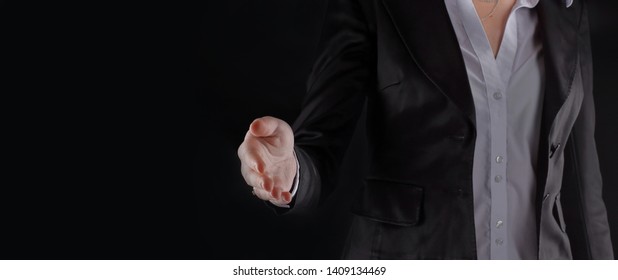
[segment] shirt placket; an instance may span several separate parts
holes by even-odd
[[[498,65],[495,60],[486,62],[483,68],[488,68],[493,75],[486,76],[486,91],[490,115],[491,154],[489,159],[490,173],[488,185],[490,186],[491,194],[491,217],[490,224],[491,248],[490,253],[492,259],[506,259],[508,255],[507,252],[508,245],[507,232],[508,228],[507,217],[508,202],[507,197],[507,182],[505,158],[507,146],[506,136],[507,132],[507,101],[506,88],[499,74]]]
[[[516,12],[520,5],[516,5],[509,16],[498,56],[484,66],[490,68],[490,72],[496,74],[488,76],[487,85],[487,92],[489,100],[491,123],[490,127],[492,148],[491,149],[491,177],[490,181],[491,187],[491,219],[490,230],[492,239],[491,248],[491,259],[509,259],[508,250],[509,246],[508,231],[509,226],[508,219],[508,176],[507,172],[508,146],[507,137],[508,121],[507,102],[508,98],[507,91],[517,48],[517,19]]]
[[[491,193],[490,219],[489,223],[490,231],[490,259],[508,259],[508,208],[506,163],[507,159],[507,89],[517,46],[517,21],[514,15],[520,3],[518,3],[509,16],[497,58],[494,58],[493,51],[486,36],[481,23],[479,19],[464,21],[464,26],[479,60],[485,83],[485,91],[490,120],[489,118],[490,149],[491,153],[488,158],[490,169],[487,183]],[[461,9],[468,9],[464,15],[477,15],[472,3],[463,3]]]

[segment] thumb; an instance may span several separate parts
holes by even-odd
[[[249,131],[253,136],[258,137],[271,137],[279,135],[280,122],[283,122],[275,117],[266,117],[258,118],[251,123]]]

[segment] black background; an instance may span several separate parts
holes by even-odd
[[[349,222],[349,199],[361,182],[366,166],[364,131],[359,128],[346,157],[338,189],[318,212],[303,216],[278,216],[251,195],[240,174],[236,151],[251,120],[268,114],[292,122],[300,111],[307,76],[311,68],[326,0],[228,0],[197,3],[156,4],[152,3],[110,3],[102,4],[66,3],[26,4],[20,1],[0,1],[0,97],[4,119],[2,128],[4,168],[0,190],[0,258],[13,259],[337,259],[341,250]],[[618,96],[614,83],[618,75],[617,10],[614,1],[590,0],[597,112],[597,140],[605,187],[604,191],[614,243],[618,245],[618,125]]]

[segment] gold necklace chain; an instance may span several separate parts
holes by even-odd
[[[478,0],[476,1],[481,2],[488,3],[493,2],[495,3],[492,9],[489,14],[485,16],[480,18],[482,22],[483,21],[484,21],[490,17],[494,14],[500,1],[501,0]]]

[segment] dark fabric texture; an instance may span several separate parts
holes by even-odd
[[[280,215],[317,207],[333,191],[338,169],[363,106],[367,106],[367,135],[370,159],[369,176],[356,197],[353,209],[355,216],[343,257],[357,259],[477,259],[476,252],[472,187],[472,170],[475,140],[475,117],[473,101],[458,43],[443,1],[369,0],[331,0],[324,21],[320,51],[308,83],[307,94],[301,114],[293,125],[301,173],[300,189],[291,209],[275,209]],[[613,255],[605,207],[601,195],[602,187],[594,139],[594,119],[590,41],[585,1],[577,1],[568,9],[561,0],[540,1],[537,9],[542,30],[547,72],[538,171],[537,219],[538,239],[540,259],[612,259]],[[578,241],[578,247],[571,249],[570,232]],[[562,186],[569,193],[561,199]]]

